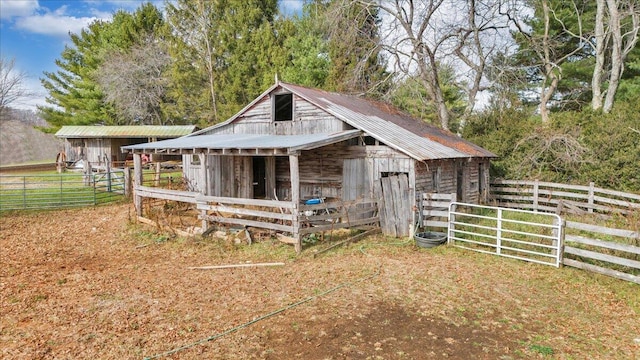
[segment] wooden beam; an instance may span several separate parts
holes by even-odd
[[[203,153],[199,153],[198,156],[201,165],[200,167],[198,180],[199,182],[199,193],[204,195],[208,195],[208,175],[207,156]]]
[[[293,232],[293,236],[297,241],[296,248],[296,252],[300,253],[302,249],[302,240],[299,232],[300,228],[300,224],[298,220],[298,209],[300,201],[300,191],[299,168],[299,154],[293,154],[289,156],[290,169],[291,189],[291,200],[293,208],[294,219],[292,223]]]
[[[284,266],[285,264],[286,263],[279,262],[277,263],[254,263],[256,264],[251,263],[243,264],[221,265],[208,266],[194,267],[190,267],[187,269],[196,270],[200,270],[223,269],[234,268],[251,267],[255,267],[278,266]]]
[[[134,183],[134,188],[138,187],[143,185],[143,174],[141,154],[137,153],[133,155],[134,165],[134,175],[133,179]],[[142,196],[136,191],[134,195],[134,208],[135,206],[137,216],[142,216]]]

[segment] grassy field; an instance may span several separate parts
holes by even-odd
[[[124,174],[120,172],[115,172],[110,179],[103,173],[93,173],[88,181],[83,173],[70,171],[60,174],[55,171],[40,171],[36,172],[14,174],[0,173],[0,210],[38,209],[71,207],[102,204],[121,200],[124,187]],[[148,186],[183,187],[181,170],[164,171],[158,176],[151,170],[146,170],[143,174],[143,184]]]

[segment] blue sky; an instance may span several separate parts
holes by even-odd
[[[20,108],[35,109],[35,105],[44,105],[46,93],[40,84],[40,80],[43,76],[43,71],[56,72],[55,59],[59,58],[65,44],[70,44],[69,32],[76,33],[95,20],[110,20],[113,13],[120,9],[127,11],[134,11],[141,4],[148,1],[160,8],[164,8],[164,0],[68,0],[64,1],[54,0],[0,0],[0,55],[6,60],[15,59],[15,69],[26,73],[28,77],[24,85],[36,95],[32,98],[23,100],[18,104],[12,104],[13,107]],[[300,11],[303,0],[280,0],[280,6],[284,13],[292,13]]]

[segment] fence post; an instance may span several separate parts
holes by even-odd
[[[556,255],[556,266],[559,267],[563,264],[564,240],[565,230],[564,232],[565,221],[559,216],[554,219],[553,237],[552,244],[557,250],[552,250],[552,255]]]
[[[97,184],[95,180],[95,175],[91,174],[89,176],[93,177],[93,182],[92,180],[93,186],[93,190],[94,206],[97,205],[98,201],[97,203]]]
[[[594,198],[595,186],[594,182],[590,182],[589,185],[588,204],[588,211],[589,213],[593,213]]]
[[[134,172],[135,170],[134,179],[135,188],[136,187],[142,186],[143,182],[143,176],[141,155],[142,154],[134,153],[133,157],[134,163]],[[143,210],[142,212],[143,200],[142,196],[134,194],[134,204],[136,211],[136,216],[142,216]]]
[[[534,183],[533,194],[533,208],[536,213],[538,211],[539,203],[539,199],[538,201],[539,195],[539,181],[537,178]]]
[[[132,187],[131,180],[132,182],[131,175],[131,171],[130,167],[125,167],[124,170],[124,185],[123,183],[124,189],[123,189],[125,197],[131,197],[132,193]]]
[[[451,193],[451,201],[449,207],[449,222],[447,232],[448,244],[453,244],[453,242],[452,238],[455,232],[455,226],[454,222],[456,221],[455,213],[457,209],[456,203],[457,201],[457,194],[455,193]]]
[[[110,161],[107,158],[106,161],[106,169],[107,187],[107,192],[112,192],[112,188],[111,171]]]
[[[502,219],[502,208],[498,208],[497,211],[496,235],[496,254],[500,255],[501,253],[501,239]]]

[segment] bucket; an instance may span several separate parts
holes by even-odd
[[[415,233],[414,238],[417,246],[424,248],[432,248],[439,245],[444,244],[447,240],[447,234],[440,232],[434,232],[428,231],[430,232],[425,232]]]

